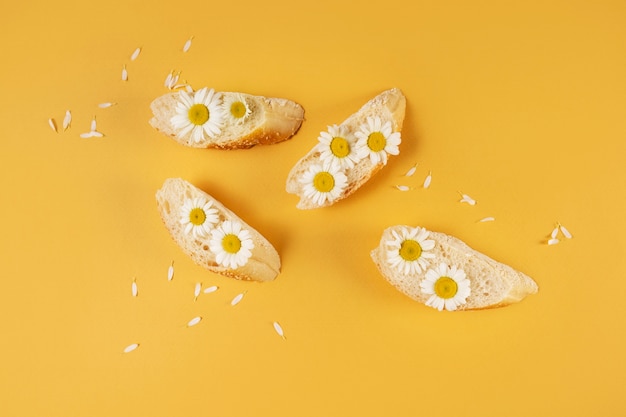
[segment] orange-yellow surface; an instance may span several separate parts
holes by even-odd
[[[1,190],[0,415],[9,417],[130,416],[622,416],[626,414],[625,303],[626,5],[623,1],[388,1],[376,3],[340,1],[291,2],[282,0],[225,2],[189,1],[180,2],[39,0],[4,4],[1,24],[0,183]],[[540,292],[504,309],[473,312],[441,313],[410,300],[387,284],[368,257],[386,226],[403,223],[453,234],[475,248],[534,277]],[[289,168],[315,144],[320,130],[342,121],[373,96],[390,87],[400,87],[408,99],[401,154],[353,196],[327,209],[297,211],[297,198],[283,191]],[[294,138],[278,145],[226,152],[185,148],[149,127],[149,102],[167,92],[163,81],[172,69],[194,87],[289,98],[305,106],[306,120]],[[183,177],[213,195],[267,237],[281,254],[283,270],[275,281],[263,284],[239,282],[204,271],[182,253],[163,228],[153,195],[167,177]],[[545,241],[558,221],[575,236],[550,247]],[[51,131],[49,117],[60,127],[66,110],[73,114],[72,126],[62,134]],[[94,115],[105,138],[82,139]],[[193,299],[195,283],[220,289]],[[461,191],[479,202],[475,206],[459,203]],[[242,302],[233,308],[230,299],[245,291]],[[283,340],[271,325],[276,320],[285,331]],[[166,274],[173,261],[176,276],[169,282]],[[204,319],[194,327],[185,326],[196,315]],[[130,296],[133,279],[138,284],[138,297]],[[136,61],[129,58],[136,47],[143,48]],[[131,343],[140,343],[134,352],[122,353]],[[104,110],[97,105],[105,101],[118,103]],[[418,162],[414,177],[402,176]],[[421,188],[430,171],[432,187]],[[193,36],[188,53],[181,48]],[[129,81],[120,80],[125,65]],[[403,193],[395,185],[413,187]],[[495,222],[478,223],[489,215]]]

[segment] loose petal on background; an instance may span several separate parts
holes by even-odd
[[[277,334],[284,339],[285,339],[284,332],[282,326],[277,322],[273,322],[273,326]]]
[[[124,348],[123,353],[127,353],[131,352],[135,350],[139,347],[139,344],[137,343],[133,343]]]
[[[130,58],[132,62],[133,61],[136,60],[139,55],[141,52],[141,47],[139,47],[135,49]]]

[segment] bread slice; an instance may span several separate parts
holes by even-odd
[[[418,229],[409,226],[397,225],[384,230],[378,247],[371,251],[371,256],[383,277],[401,292],[419,302],[426,304],[431,296],[423,291],[422,287],[428,270],[437,270],[441,263],[464,271],[469,283],[469,294],[466,298],[466,303],[458,306],[456,310],[470,310],[500,307],[521,301],[525,296],[538,292],[538,286],[530,277],[488,257],[471,248],[459,239],[442,233],[431,232],[419,227],[426,236],[423,245],[422,259],[428,266],[408,272],[393,266],[390,262],[399,249],[389,242],[398,241],[404,231],[414,231]],[[429,244],[426,240],[434,241]],[[423,257],[426,253],[430,257]]]
[[[281,265],[279,255],[275,249],[263,236],[215,199],[206,193],[184,180],[179,178],[166,179],[161,189],[156,192],[156,199],[159,212],[166,227],[175,242],[180,246],[184,253],[191,257],[195,263],[213,272],[240,280],[268,281],[272,280],[279,274]],[[249,232],[249,236],[254,246],[251,250],[251,255],[243,266],[232,267],[220,265],[216,260],[216,256],[211,247],[211,233],[205,236],[198,236],[193,233],[186,233],[185,226],[181,223],[183,208],[187,200],[192,200],[199,198],[211,203],[213,209],[217,210],[217,222],[212,229],[214,230],[226,221],[238,221],[244,229]]]
[[[362,157],[350,168],[342,169],[346,184],[342,191],[335,197],[321,202],[308,193],[303,183],[309,170],[315,165],[323,164],[323,157],[318,142],[308,153],[297,162],[288,175],[286,183],[286,192],[297,195],[300,199],[296,207],[300,209],[311,209],[329,206],[349,196],[364,184],[386,164],[387,160],[374,162],[368,157]],[[382,124],[390,122],[392,132],[401,132],[405,114],[406,100],[401,90],[394,88],[381,93],[369,101],[337,127],[352,135],[360,131],[360,128],[368,123],[368,119],[378,118]]]
[[[183,96],[189,97],[193,100],[194,96],[203,90],[214,91],[206,89],[201,89],[195,92],[178,91],[166,94],[155,99],[151,104],[153,116],[149,122],[151,126],[183,145],[196,148],[239,149],[249,148],[258,145],[274,144],[289,139],[298,131],[304,119],[304,108],[296,102],[282,98],[270,98],[235,92],[214,92],[215,102],[219,107],[222,116],[219,132],[213,135],[204,134],[201,140],[195,140],[190,131],[181,135],[181,128],[176,128],[172,121],[177,113],[177,107],[183,100]],[[230,109],[228,105],[234,103],[245,103],[246,111],[238,118],[230,116]]]

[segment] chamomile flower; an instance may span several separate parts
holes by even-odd
[[[429,269],[426,273],[425,278],[420,284],[421,292],[430,296],[425,304],[442,311],[444,308],[449,311],[455,310],[460,306],[466,303],[466,299],[471,293],[470,286],[470,282],[463,270],[459,269],[455,266],[450,267],[442,262],[437,268]]]
[[[401,137],[400,132],[392,132],[391,122],[387,121],[383,124],[382,120],[378,117],[368,117],[366,123],[362,124],[359,129],[355,134],[358,139],[357,146],[357,151],[359,158],[369,157],[373,164],[382,163],[387,164],[387,154],[396,155],[400,154],[398,146],[401,142]]]
[[[385,242],[387,253],[387,261],[390,266],[400,272],[406,275],[411,275],[420,273],[428,267],[430,260],[436,256],[431,252],[435,245],[435,241],[428,239],[429,233],[426,229],[419,227],[412,228],[404,227],[397,230],[391,230],[392,239]]]
[[[176,106],[176,114],[171,118],[171,122],[179,137],[183,137],[191,132],[191,137],[194,143],[200,142],[205,138],[205,134],[211,138],[220,133],[223,122],[223,111],[221,105],[221,93],[216,93],[213,89],[209,89],[205,87],[193,93],[188,93],[184,91],[179,92],[180,99]]]
[[[339,170],[339,168],[329,163],[312,165],[303,175],[300,181],[303,185],[303,192],[305,197],[312,200],[316,205],[321,206],[326,202],[331,202],[335,200],[341,195],[347,184],[347,178],[345,174]]]
[[[331,163],[333,165],[342,169],[351,169],[360,159],[357,154],[356,147],[356,137],[344,126],[332,125],[334,126],[328,126],[328,130],[319,134],[317,149],[319,150],[322,161]]]
[[[227,221],[222,223],[211,232],[211,237],[209,245],[211,251],[215,254],[217,263],[222,266],[233,269],[243,266],[247,263],[252,254],[251,250],[255,247],[249,231],[243,228],[241,223],[237,221]]]
[[[186,234],[192,233],[193,237],[200,238],[208,237],[212,228],[218,221],[218,211],[212,207],[212,203],[203,198],[199,197],[197,198],[189,199],[185,200],[181,209],[181,214],[180,222],[183,226]]]
[[[223,101],[222,105],[223,111],[226,117],[238,123],[242,123],[252,112],[248,103],[243,95],[239,93],[233,93],[229,94],[223,94]]]

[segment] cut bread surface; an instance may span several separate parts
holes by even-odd
[[[340,174],[345,175],[345,185],[337,195],[328,198],[321,202],[315,199],[307,189],[305,182],[310,170],[319,165],[324,166],[323,156],[317,141],[315,146],[304,156],[300,159],[290,171],[286,181],[286,192],[297,195],[300,199],[296,207],[300,209],[311,209],[329,206],[351,195],[365,183],[382,168],[387,164],[387,154],[384,160],[373,161],[370,157],[360,157],[353,167],[339,169]],[[401,131],[405,115],[406,101],[405,97],[400,89],[395,88],[384,91],[370,100],[357,111],[336,127],[352,135],[357,134],[373,120],[378,119],[382,125],[389,123],[391,134],[397,134],[398,138]],[[357,146],[356,139],[350,146]],[[333,127],[329,125],[329,131]]]
[[[213,197],[184,180],[179,178],[171,178],[166,180],[161,188],[156,193],[157,206],[162,219],[168,231],[173,239],[188,256],[197,264],[213,272],[240,280],[271,281],[280,273],[281,263],[278,253],[269,241],[253,228]],[[211,247],[211,233],[203,236],[185,231],[185,226],[181,221],[183,217],[183,207],[186,201],[192,201],[200,199],[211,203],[211,208],[217,211],[217,223],[213,226],[213,230],[226,222],[239,222],[243,230],[247,230],[254,246],[251,250],[251,255],[243,266],[232,268],[219,263],[214,252]]]
[[[150,105],[153,115],[149,122],[152,127],[183,145],[196,148],[237,149],[245,149],[258,145],[275,144],[291,138],[299,129],[304,119],[304,110],[302,106],[294,101],[283,98],[273,98],[236,92],[215,92],[215,103],[218,107],[219,115],[213,114],[221,121],[218,133],[211,135],[205,133],[200,141],[189,132],[180,133],[182,129],[176,127],[172,120],[177,114],[177,109],[187,98],[194,99],[194,95],[203,90],[194,92],[179,91],[165,94],[155,99]],[[211,120],[211,111],[207,118]],[[236,102],[238,107],[232,107]]]
[[[426,263],[427,267],[408,273],[392,265],[391,259],[395,256],[394,250],[389,243],[395,240],[402,230],[413,230],[413,226],[397,225],[385,229],[380,240],[378,247],[371,251],[371,257],[380,272],[387,281],[402,293],[419,302],[426,304],[432,295],[424,292],[423,288],[428,270],[435,270],[442,264],[462,270],[469,281],[470,293],[462,304],[455,309],[460,310],[487,309],[504,306],[521,301],[525,296],[538,292],[538,286],[532,278],[471,248],[459,239],[447,234],[429,231],[427,240],[432,240],[434,244],[431,249],[422,251],[422,258]],[[427,253],[430,258],[423,257]]]

